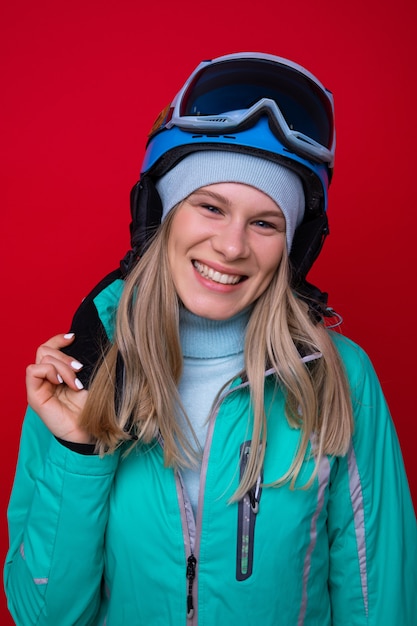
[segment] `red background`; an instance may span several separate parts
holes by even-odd
[[[351,0],[347,2],[299,0],[288,2],[242,0],[196,6],[195,1],[146,3],[124,0],[112,4],[102,1],[15,0],[4,4],[0,21],[0,46],[2,95],[0,177],[2,236],[1,248],[3,349],[1,358],[3,446],[1,457],[0,552],[3,561],[7,546],[6,507],[12,483],[25,400],[24,373],[39,342],[58,332],[66,332],[75,307],[102,275],[115,267],[128,246],[129,192],[138,177],[147,132],[156,116],[200,60],[234,51],[259,50],[285,56],[310,68],[335,94],[338,143],[335,174],[330,193],[331,234],[310,278],[330,293],[330,302],[344,317],[343,331],[367,350],[373,360],[392,411],[402,447],[413,497],[417,502],[417,470],[413,440],[416,326],[414,312],[416,225],[414,156],[417,143],[416,112],[416,53],[414,0]],[[12,624],[1,597],[0,623]]]

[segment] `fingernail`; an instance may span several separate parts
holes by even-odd
[[[63,379],[60,374],[57,374],[57,378],[60,384],[62,384],[64,382]]]
[[[72,360],[70,364],[73,369],[76,370],[80,370],[83,366],[83,364],[76,360]]]
[[[77,378],[75,380],[75,384],[78,389],[80,390],[84,388],[84,386],[81,381]]]
[[[65,339],[72,339],[74,337],[74,333],[66,333],[64,336]]]

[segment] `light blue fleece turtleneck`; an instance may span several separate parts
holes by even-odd
[[[220,389],[243,369],[244,363],[244,344],[246,328],[250,314],[250,309],[246,309],[229,319],[220,321],[198,317],[182,307],[180,311],[180,339],[183,355],[183,371],[179,386],[179,393],[184,407],[200,445],[203,450],[205,442],[207,429],[207,420],[215,398]],[[198,470],[185,469],[181,471],[194,512],[196,514],[198,499],[200,472],[199,467]]]

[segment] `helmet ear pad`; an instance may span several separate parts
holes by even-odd
[[[292,286],[296,288],[298,284],[304,281],[307,274],[321,251],[324,241],[329,232],[327,214],[323,212],[319,215],[304,221],[296,228],[289,257],[292,271]]]
[[[162,203],[151,176],[143,175],[137,183],[133,187],[130,194],[130,204],[132,220],[129,227],[130,231],[131,248],[121,261],[120,266],[123,274],[126,275],[133,266],[138,258],[143,254],[149,244],[153,234],[155,233],[161,222],[162,212]]]
[[[137,251],[139,256],[143,254],[151,237],[154,233],[161,223],[162,213],[162,203],[154,183],[151,177],[145,175],[138,181],[132,189],[130,196],[130,202],[132,221],[130,225],[130,232],[132,249]]]
[[[297,227],[293,240],[289,259],[291,270],[291,285],[298,297],[306,302],[309,308],[309,315],[314,322],[319,322],[325,317],[330,315],[327,305],[328,298],[328,294],[322,291],[307,281],[306,277],[311,267],[321,251],[324,241],[329,232],[327,214],[323,213],[315,217],[305,221]]]

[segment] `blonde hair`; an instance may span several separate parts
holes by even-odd
[[[194,464],[196,459],[195,442],[190,442],[184,434],[179,414],[189,423],[177,391],[182,369],[182,356],[179,338],[179,302],[172,280],[167,255],[167,244],[171,225],[176,209],[172,209],[162,224],[147,250],[128,277],[118,309],[114,342],[99,367],[92,383],[80,423],[97,441],[97,452],[110,452],[133,436],[143,443],[150,443],[161,435],[163,442],[165,466],[179,467]],[[233,499],[241,498],[255,483],[263,465],[267,434],[267,420],[264,403],[265,368],[273,367],[286,396],[286,417],[292,426],[300,429],[301,435],[296,456],[285,474],[277,478],[273,485],[277,486],[289,482],[294,486],[313,437],[316,468],[323,455],[344,455],[347,451],[353,428],[352,411],[348,384],[340,358],[325,326],[311,322],[306,304],[294,294],[290,286],[288,257],[286,251],[271,283],[255,304],[248,324],[245,345],[245,370],[249,383],[253,408],[253,423],[252,442],[259,442],[259,446],[253,445],[245,473]],[[300,349],[308,353],[320,352],[323,356],[308,366],[300,360]],[[116,373],[123,361],[123,381],[122,398],[116,382]],[[307,484],[314,479],[314,472]]]

